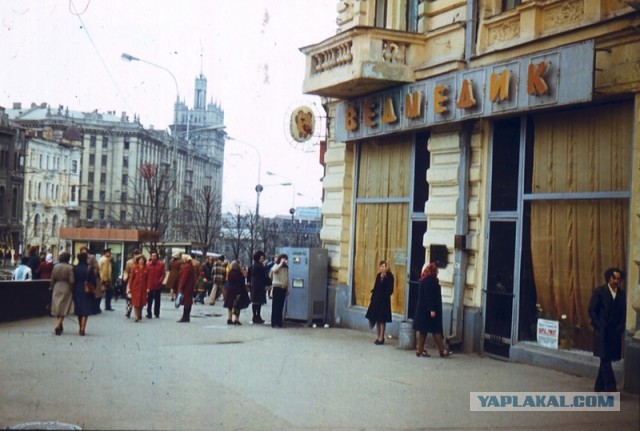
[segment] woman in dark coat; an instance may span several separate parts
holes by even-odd
[[[97,287],[97,277],[94,268],[88,264],[88,253],[82,252],[77,255],[78,264],[74,268],[73,272],[74,276],[73,295],[76,316],[78,316],[80,329],[79,334],[84,337],[88,316],[94,314],[95,298],[94,294],[88,294],[84,292],[84,284],[87,280],[92,286]]]
[[[264,265],[265,255],[263,251],[260,250],[255,252],[253,258],[254,262],[251,271],[251,297],[253,317],[252,319],[253,323],[261,324],[265,322],[261,317],[261,308],[263,304],[266,304],[266,290],[269,283],[265,266]]]
[[[180,275],[178,283],[178,293],[183,295],[183,304],[184,308],[182,317],[178,322],[190,322],[190,313],[193,303],[193,297],[196,281],[196,277],[191,256],[184,254],[182,258],[183,263],[180,269]]]
[[[384,339],[386,323],[392,321],[391,306],[391,302],[390,298],[394,290],[394,278],[392,273],[388,269],[388,265],[386,261],[381,261],[379,265],[379,271],[376,277],[369,307],[365,316],[369,321],[370,328],[377,325],[377,337],[374,343],[378,345],[384,344]]]
[[[430,263],[424,268],[419,281],[419,285],[417,303],[414,316],[413,327],[418,333],[416,355],[418,357],[428,357],[430,356],[425,347],[426,338],[428,333],[432,333],[436,344],[439,349],[441,357],[448,357],[452,355],[450,351],[446,349],[443,340],[442,304],[441,287],[437,277],[438,273],[438,269],[435,263]]]
[[[228,309],[228,317],[227,324],[241,325],[239,318],[240,310],[247,307],[249,301],[248,298],[248,294],[245,288],[245,279],[241,271],[240,265],[236,259],[231,264],[231,268],[227,278],[228,284],[223,306]],[[232,320],[232,314],[236,318]]]

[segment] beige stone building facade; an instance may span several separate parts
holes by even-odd
[[[630,300],[640,280],[640,79],[640,13],[637,2],[610,0],[475,0],[347,0],[338,2],[337,34],[302,50],[307,60],[304,92],[325,96],[329,122],[325,166],[322,241],[331,259],[330,317],[340,324],[366,329],[364,316],[379,260],[387,259],[397,281],[392,301],[395,322],[412,318],[419,272],[425,261],[438,260],[445,307],[445,334],[455,348],[548,365],[587,374],[594,370],[581,352],[592,350],[592,333],[587,308],[592,287],[604,284],[603,272],[614,265],[626,272],[628,334],[637,330],[637,317]],[[558,322],[557,349],[539,346],[539,319]],[[638,364],[638,346],[627,336],[624,368]],[[629,372],[625,373],[625,385],[633,385]],[[402,324],[390,329],[401,333]]]

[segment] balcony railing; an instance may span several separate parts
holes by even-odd
[[[418,34],[368,27],[356,27],[317,44],[300,49],[306,56],[306,71],[303,89],[305,93],[331,97],[345,98],[357,96],[398,85],[415,81],[414,71],[423,57],[425,48],[424,36]]]

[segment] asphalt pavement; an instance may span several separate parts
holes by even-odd
[[[190,323],[176,323],[183,309],[176,310],[167,295],[162,297],[161,317],[135,322],[124,317],[124,301],[114,303],[115,311],[89,317],[86,336],[80,338],[75,316],[65,319],[63,335],[54,336],[55,318],[43,317],[0,324],[0,429],[34,427],[125,430],[405,430],[428,429],[465,430],[499,429],[538,430],[640,430],[640,406],[638,397],[622,394],[620,412],[470,412],[470,392],[586,392],[592,390],[594,380],[532,366],[505,362],[485,357],[455,353],[451,358],[440,358],[432,347],[430,358],[417,358],[414,352],[398,349],[398,339],[388,338],[382,346],[374,345],[375,334],[340,328],[310,327],[298,322],[285,322],[285,329],[250,324],[251,310],[243,310],[241,326],[227,326],[227,314],[220,301],[215,306],[195,305]],[[270,303],[262,314],[268,321]]]

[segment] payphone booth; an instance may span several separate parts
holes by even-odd
[[[326,310],[328,271],[328,257],[327,250],[322,248],[309,248],[285,247],[279,249],[279,253],[286,253],[288,257],[289,275],[289,286],[290,290],[285,309],[285,319],[302,320],[310,324],[314,320],[326,320]]]

